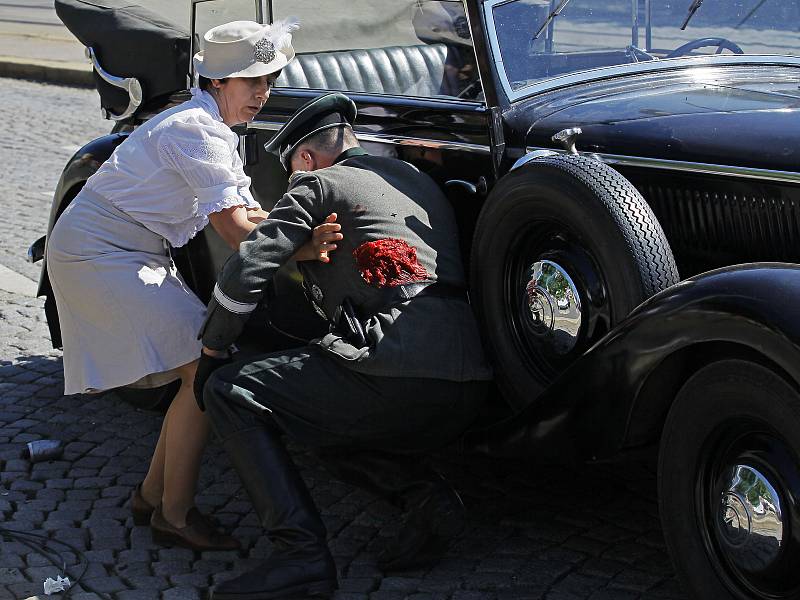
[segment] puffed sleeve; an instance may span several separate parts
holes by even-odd
[[[172,123],[168,130],[161,133],[158,145],[159,156],[165,165],[179,174],[186,182],[197,198],[198,206],[197,212],[199,216],[207,216],[212,213],[236,206],[249,206],[258,207],[249,190],[250,178],[245,175],[235,144],[236,135],[231,132],[222,131],[219,124],[215,122],[183,122],[177,121]]]
[[[278,268],[290,259],[310,238],[313,227],[323,221],[329,210],[326,206],[324,193],[316,176],[307,173],[301,178],[295,178],[290,189],[278,202],[270,213],[270,217],[260,223],[240,245],[238,252],[234,252],[225,263],[215,286],[206,319],[200,334],[205,346],[214,349],[225,349],[236,340],[250,315],[262,298],[264,290]]]

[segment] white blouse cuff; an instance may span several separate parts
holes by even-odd
[[[195,193],[199,204],[205,204],[215,202],[221,199],[232,197],[238,197],[243,205],[244,201],[239,194],[239,189],[236,184],[224,183],[223,184],[217,185],[211,187],[195,189]]]
[[[255,200],[250,191],[248,187],[238,187],[238,192],[241,197],[245,200],[248,208],[261,208],[260,204]]]
[[[198,216],[206,217],[211,214],[230,208],[240,206],[245,206],[246,202],[242,198],[237,195],[221,198],[215,201],[204,203],[198,203],[198,208],[197,212]]]

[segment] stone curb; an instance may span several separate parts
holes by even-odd
[[[0,263],[0,290],[12,293],[20,294],[29,297],[36,297],[38,287],[37,283],[5,266]]]
[[[94,87],[92,70],[88,64],[84,65],[78,63],[51,61],[0,56],[0,77],[27,79],[65,85],[88,87]]]

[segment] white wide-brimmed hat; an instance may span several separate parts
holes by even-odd
[[[204,48],[194,56],[194,64],[196,73],[210,79],[220,79],[230,77],[258,77],[279,71],[296,56],[291,44],[292,37],[291,33],[299,28],[299,21],[294,16],[270,24],[264,25],[251,21],[235,21],[214,27],[204,34]]]

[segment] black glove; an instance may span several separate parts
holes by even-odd
[[[198,405],[201,411],[205,411],[203,396],[203,389],[208,379],[215,370],[232,362],[230,355],[224,358],[216,357],[201,353],[193,385],[194,394]]]

